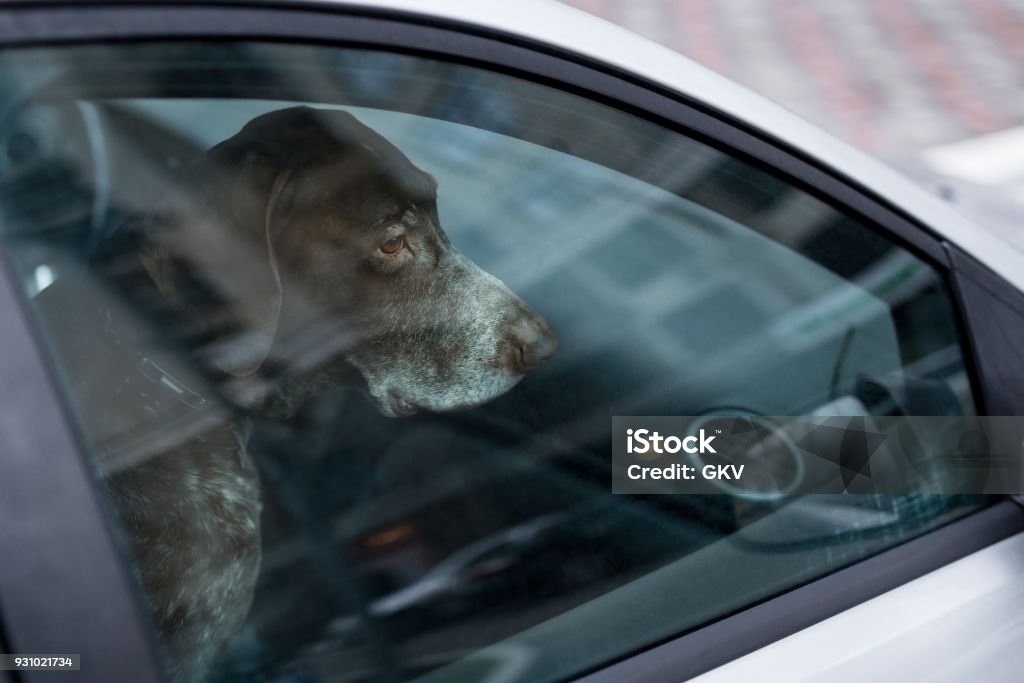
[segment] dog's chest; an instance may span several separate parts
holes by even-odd
[[[105,480],[122,524],[139,551],[148,557],[159,546],[177,549],[177,562],[188,562],[194,574],[240,553],[251,543],[258,543],[260,502],[257,473],[233,428],[225,424],[213,428],[163,453],[110,476]]]
[[[107,477],[105,481],[123,529],[137,576],[171,660],[184,661],[201,653],[176,652],[177,647],[205,642],[218,643],[240,625],[248,610],[259,567],[260,555],[260,499],[257,473],[233,427],[226,424],[214,428],[158,456]]]

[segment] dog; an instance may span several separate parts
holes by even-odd
[[[109,407],[84,417],[90,441],[121,445],[100,450],[101,473],[174,680],[201,681],[219,650],[247,616],[260,565],[259,476],[247,450],[246,420],[216,407],[225,401],[244,415],[283,417],[316,392],[355,380],[383,415],[404,418],[420,410],[447,411],[475,407],[504,393],[556,351],[557,339],[547,322],[501,282],[458,252],[442,229],[436,202],[437,183],[387,140],[346,112],[295,106],[259,116],[192,163],[140,231],[136,256],[155,298],[188,330],[182,337],[202,374],[158,350],[162,340],[126,335],[128,313],[106,306],[105,361],[94,350],[74,372],[79,404]],[[121,436],[158,415],[175,415],[168,438],[157,438],[152,429],[126,446]],[[81,331],[81,310],[66,312],[55,324]],[[122,379],[117,399],[110,396],[111,377]]]

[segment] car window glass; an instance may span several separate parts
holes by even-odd
[[[740,156],[625,111],[529,80],[424,57],[321,46],[189,42],[29,49],[0,55],[0,237],[39,326],[136,576],[169,669],[179,680],[561,680],[819,577],[977,509],[979,499],[936,495],[773,497],[612,495],[608,476],[612,415],[970,415],[975,405],[946,284],[936,269],[856,217]],[[615,640],[604,634],[615,623],[629,626]]]

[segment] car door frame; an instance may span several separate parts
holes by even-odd
[[[0,519],[3,526],[0,544],[0,635],[10,654],[82,654],[80,676],[85,681],[137,681],[147,683],[161,681],[148,621],[135,595],[131,573],[118,550],[117,541],[92,476],[85,452],[44,351],[44,344],[31,323],[15,270],[7,259],[0,259],[0,319],[4,321],[4,351],[0,356],[0,385],[9,389],[0,395]],[[53,671],[19,671],[17,680],[27,683],[52,679]]]
[[[1024,296],[1004,280],[886,200],[870,192],[786,142],[690,98],[571,51],[471,25],[402,12],[298,2],[204,3],[11,3],[0,26],[0,48],[146,40],[270,40],[389,50],[452,60],[532,80],[619,108],[690,136],[773,173],[853,215],[934,267],[950,283],[979,412],[990,414],[1024,414],[1024,398],[1000,383],[1003,378],[1024,377],[1024,358],[1005,340],[1024,338]],[[13,565],[0,568],[0,617],[12,649],[58,630],[63,643],[80,643],[80,650],[103,655],[82,671],[85,680],[117,680],[128,671],[134,681],[160,680],[154,645],[126,565],[92,479],[83,448],[24,305],[10,264],[4,261],[0,295],[0,318],[8,322],[8,351],[0,362],[1,385],[19,388],[0,395],[0,442],[7,446],[0,473],[0,511],[25,518],[0,537],[0,556],[17,558]],[[820,619],[1024,529],[1024,513],[1007,501],[912,542],[673,641],[679,653],[719,630],[732,640],[716,657],[688,657],[694,673],[712,668],[727,654],[732,658],[808,624],[807,618]],[[844,599],[823,600],[819,610],[801,608],[800,591],[823,586],[852,570],[863,573]],[[679,671],[647,666],[654,660],[664,661],[665,644],[630,658],[648,673],[636,680],[679,680]],[[802,619],[764,618],[763,606],[770,604]],[[901,552],[914,544],[919,561],[908,562]],[[117,633],[117,653],[113,652],[108,632]],[[896,561],[899,572],[885,571],[885,563]],[[39,453],[47,454],[46,468],[39,466]],[[107,590],[88,590],[89,582]],[[923,544],[939,544],[926,552]]]

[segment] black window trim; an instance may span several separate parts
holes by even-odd
[[[380,48],[452,59],[550,84],[656,121],[758,165],[857,216],[950,277],[951,259],[942,241],[899,209],[827,166],[752,127],[657,86],[587,58],[476,27],[396,12],[296,2],[204,3],[184,2],[137,5],[115,2],[13,2],[0,15],[0,48],[25,46],[164,39],[280,40]],[[15,445],[15,452],[0,461],[0,497],[23,476],[31,475],[26,456],[43,451],[68,472],[51,491],[38,491],[41,505],[34,506],[36,529],[46,529],[47,545],[27,535],[34,552],[19,550],[14,535],[0,536],[0,556],[21,552],[41,569],[71,575],[81,567],[69,567],[59,548],[60,541],[91,548],[90,567],[113,591],[71,595],[73,604],[52,607],[68,614],[89,614],[88,608],[103,603],[123,644],[116,669],[90,666],[82,680],[123,680],[113,672],[130,672],[133,681],[160,680],[152,641],[142,636],[147,620],[134,600],[127,567],[116,551],[114,536],[89,477],[84,454],[20,302],[9,263],[0,264],[0,319],[19,321],[7,329],[10,347],[0,368],[0,383],[17,376],[19,391],[0,394],[0,415],[20,415],[26,422],[0,420],[0,441]],[[687,649],[733,627],[731,658],[788,634],[785,628],[763,628],[765,611],[798,604],[804,595],[818,595],[819,610],[804,611],[804,626],[821,619],[1024,529],[1024,512],[1005,501],[909,543],[632,658],[636,664],[680,646],[692,654],[691,665],[708,670],[727,653]],[[9,599],[0,606],[14,642],[44,623],[24,608],[22,599]],[[82,649],[108,647],[95,623],[64,620],[62,634],[81,634]],[[848,571],[863,572],[863,579],[841,597],[817,590]],[[885,570],[885,563],[904,556],[905,548],[930,549],[920,562],[901,561],[897,570]],[[9,588],[26,579],[0,570],[0,585]],[[23,434],[29,419],[46,420],[47,430]],[[971,368],[971,381],[982,402],[988,399]],[[45,406],[44,410],[27,414],[26,406]],[[671,681],[680,679],[680,669],[672,670]]]
[[[980,385],[985,387],[985,403],[990,415],[1024,415],[1024,353],[1019,340],[1024,339],[1024,295],[981,263],[954,245],[945,243],[952,265],[951,280],[952,292],[963,319],[957,322],[971,330],[968,336],[961,330],[965,352],[969,354]]]

